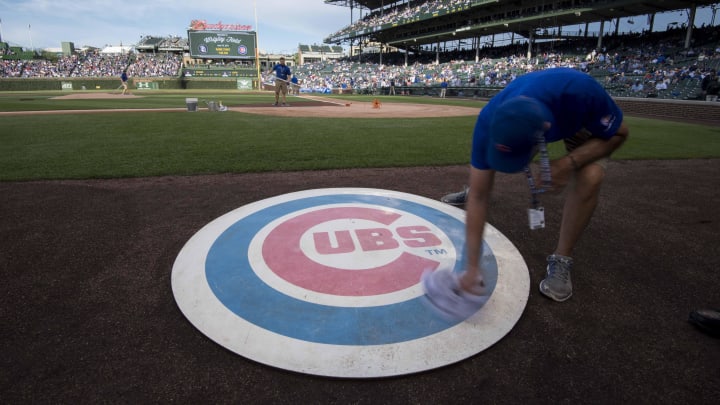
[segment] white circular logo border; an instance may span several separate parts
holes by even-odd
[[[189,321],[206,336],[222,346],[242,356],[261,363],[287,370],[316,375],[347,378],[373,378],[409,374],[437,368],[463,360],[485,350],[503,338],[514,326],[522,315],[528,300],[530,281],[527,265],[514,245],[492,225],[486,223],[484,239],[495,259],[498,271],[496,285],[487,303],[475,314],[466,320],[432,335],[403,342],[373,345],[337,345],[306,341],[278,334],[247,321],[228,309],[216,296],[208,284],[205,269],[208,253],[219,236],[235,223],[249,215],[280,203],[312,197],[334,195],[368,195],[410,201],[439,211],[464,223],[465,211],[438,201],[406,193],[380,189],[358,188],[327,188],[301,191],[270,198],[240,207],[212,221],[195,234],[180,251],[173,266],[171,280],[173,293],[178,306]]]

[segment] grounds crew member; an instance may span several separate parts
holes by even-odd
[[[280,95],[282,95],[282,106],[287,106],[286,97],[288,90],[288,82],[291,75],[291,71],[289,67],[285,65],[285,61],[284,57],[279,58],[279,63],[273,66],[273,70],[275,74],[275,101],[274,105],[278,106]]]
[[[432,277],[444,277],[432,272],[424,283],[429,297],[436,305],[449,312],[462,313],[464,305],[472,306],[473,296],[485,294],[484,273],[480,263],[484,227],[488,216],[492,188],[496,171],[507,173],[524,172],[529,188],[528,199],[530,206],[527,215],[532,229],[544,227],[544,212],[540,204],[543,190],[561,191],[566,188],[566,193],[559,238],[554,252],[547,257],[547,276],[539,285],[541,293],[555,301],[565,301],[572,296],[571,270],[573,266],[573,249],[590,220],[598,201],[599,193],[605,174],[607,158],[624,143],[630,132],[623,122],[623,113],[604,89],[593,77],[573,69],[555,68],[526,74],[515,79],[483,108],[478,116],[473,135],[469,188],[459,194],[466,196],[466,267],[464,272],[454,280],[448,293],[446,283],[433,283]],[[563,140],[568,153],[550,162],[547,152],[547,143]],[[540,176],[534,176],[527,165],[539,152]],[[518,217],[526,217],[525,213],[518,213]]]

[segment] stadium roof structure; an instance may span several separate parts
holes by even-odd
[[[369,10],[374,10],[379,9],[387,5],[391,5],[399,2],[387,0],[325,0],[325,3],[345,6],[350,7],[365,8]]]
[[[341,43],[358,39],[366,39],[402,48],[410,45],[414,46],[508,33],[515,33],[526,38],[544,29],[604,21],[610,21],[621,18],[642,16],[695,7],[712,6],[718,4],[718,0],[653,0],[649,1],[629,0],[512,0],[508,1],[494,0],[474,0],[465,5],[457,6],[415,18],[356,30],[344,30],[325,39],[326,43]],[[406,5],[408,1],[370,0],[325,0],[326,3],[366,8],[370,10],[386,9]]]

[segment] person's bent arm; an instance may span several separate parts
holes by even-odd
[[[572,173],[599,159],[609,156],[625,142],[629,134],[629,129],[623,122],[615,135],[606,140],[598,138],[592,138],[587,141],[566,155],[553,161],[552,164],[552,174],[553,186],[556,191],[562,190],[571,177]]]
[[[599,159],[609,156],[625,142],[629,134],[629,129],[623,122],[614,136],[606,140],[595,138],[589,140],[568,154],[566,159],[573,169],[577,170]]]
[[[472,167],[470,175],[468,198],[465,205],[466,211],[466,237],[465,248],[466,264],[465,271],[460,280],[461,288],[472,293],[478,293],[478,283],[484,279],[484,272],[480,265],[480,261],[482,254],[483,235],[488,213],[490,197],[494,179],[495,172],[491,170],[482,170]]]

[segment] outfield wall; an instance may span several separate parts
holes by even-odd
[[[626,115],[695,122],[702,122],[713,125],[720,125],[720,102],[684,100],[618,97],[614,99]],[[120,81],[114,78],[8,78],[0,80],[0,91],[72,91],[95,90],[113,91],[119,89]],[[247,90],[257,88],[257,80],[253,78],[204,78],[143,78],[131,79],[131,89],[138,92],[146,90],[200,90],[204,89]],[[496,88],[469,87],[465,88],[450,88],[447,93],[448,97],[455,97],[489,99],[502,89]],[[399,86],[395,88],[397,95],[437,97],[440,87],[413,86],[407,87]],[[385,95],[388,91],[387,87],[374,91],[356,91],[344,90],[345,94],[362,94]],[[264,84],[262,89],[270,91],[274,89],[271,85]],[[333,93],[338,94],[339,90],[334,88]]]
[[[6,78],[0,79],[0,91],[73,91],[96,90],[112,91],[120,87],[120,78],[108,77],[83,77],[81,78]],[[194,78],[130,78],[129,83],[130,89],[139,91],[148,90],[206,89],[236,89],[249,90],[258,87],[256,78],[238,77],[202,77]]]
[[[713,125],[720,125],[720,102],[714,102],[685,100],[634,98],[619,97],[614,99],[618,105],[626,115],[679,121],[684,122],[701,122]]]

